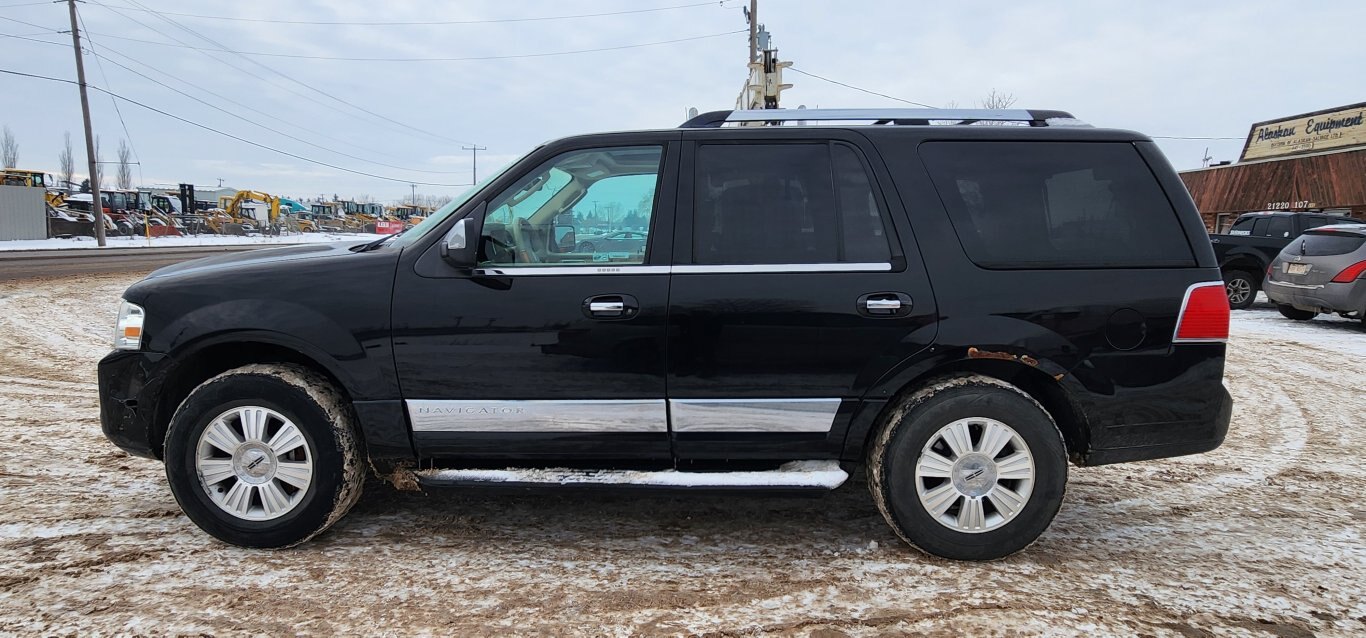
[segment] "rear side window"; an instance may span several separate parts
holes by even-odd
[[[885,263],[891,258],[888,237],[869,177],[855,151],[841,144],[705,144],[698,147],[692,257],[697,264],[774,264]]]
[[[1293,230],[1292,221],[1290,217],[1286,216],[1271,217],[1266,236],[1276,238],[1290,238]]]
[[[1320,232],[1316,233],[1307,233],[1287,247],[1287,251],[1293,254],[1300,254],[1306,256],[1324,256],[1348,254],[1357,250],[1366,244],[1366,237],[1352,234],[1333,232]]]
[[[1174,210],[1138,151],[1129,143],[1025,142],[926,142],[919,149],[966,253],[974,263],[989,268],[1108,268],[1194,265],[1194,256]]]

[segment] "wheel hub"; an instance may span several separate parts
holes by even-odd
[[[950,477],[956,490],[965,496],[972,498],[978,498],[984,496],[995,486],[997,479],[997,467],[995,462],[984,454],[976,453],[972,453],[962,456],[954,465]]]
[[[252,441],[241,444],[232,456],[234,474],[241,480],[247,483],[255,485],[263,484],[273,479],[278,468],[278,461],[273,451],[263,443]]]

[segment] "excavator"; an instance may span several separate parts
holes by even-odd
[[[249,234],[278,228],[280,213],[279,199],[263,192],[253,191],[239,191],[231,197],[225,196],[219,199],[220,210],[209,212],[206,216],[206,224],[215,234]],[[266,209],[265,215],[260,209],[263,205]]]

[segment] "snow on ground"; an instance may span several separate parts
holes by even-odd
[[[264,245],[346,241],[350,240],[363,241],[376,239],[384,235],[364,233],[319,232],[286,234],[277,236],[224,236],[207,234],[195,236],[137,237],[111,236],[107,238],[107,246],[118,248],[218,246],[223,245]],[[0,241],[0,251],[64,249],[83,249],[98,248],[95,239],[90,237],[73,237],[36,240],[18,240]]]
[[[1366,503],[1366,445],[1363,340],[1358,324],[1335,318],[1298,324],[1265,307],[1235,313],[1226,378],[1236,404],[1229,440],[1214,453],[1177,459],[1072,470],[1066,501],[1050,531],[1022,554],[984,565],[927,558],[902,545],[882,521],[859,475],[821,498],[780,498],[734,493],[685,496],[542,491],[494,494],[470,489],[407,494],[372,482],[355,510],[332,530],[298,549],[254,552],[217,543],[190,523],[174,503],[159,463],[125,456],[104,440],[99,430],[94,363],[108,349],[109,327],[89,318],[112,316],[119,293],[137,276],[107,276],[0,283],[0,421],[0,634],[148,634],[585,635],[768,635],[801,636],[943,635],[1359,636],[1366,633]]]

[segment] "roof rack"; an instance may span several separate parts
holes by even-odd
[[[717,128],[729,123],[760,122],[764,123],[832,121],[866,121],[878,125],[928,125],[934,122],[965,125],[986,121],[1018,122],[1033,126],[1090,126],[1065,111],[1012,109],[767,109],[763,110],[725,110],[703,113],[684,122],[679,128]]]

